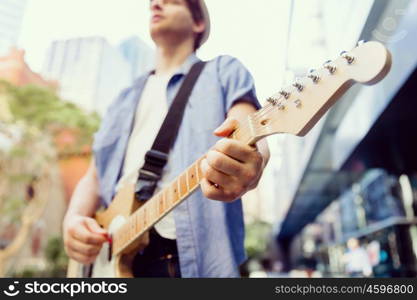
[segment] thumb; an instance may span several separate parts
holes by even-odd
[[[94,219],[90,218],[86,218],[85,221],[86,224],[89,230],[94,233],[106,235],[107,237],[107,231],[100,227],[96,221]]]
[[[226,137],[230,135],[238,126],[238,124],[237,120],[231,118],[227,118],[214,132],[215,135],[221,137]]]

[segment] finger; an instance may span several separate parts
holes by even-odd
[[[246,162],[251,160],[256,154],[256,148],[254,148],[241,142],[235,140],[229,139],[221,139],[214,145],[213,149],[223,153],[230,157],[235,159],[241,162]]]
[[[223,192],[218,188],[217,188],[205,178],[203,178],[200,182],[200,186],[205,196],[206,197],[210,199],[217,200],[222,200]]]
[[[73,259],[82,264],[86,264],[84,265],[91,264],[93,261],[94,263],[95,258],[88,257],[82,254],[75,252],[71,252],[73,253],[70,253],[69,257]]]
[[[205,178],[200,182],[202,190],[205,196],[210,199],[215,200],[226,202],[231,202],[238,198],[239,198],[240,194],[239,193],[239,189],[235,189],[227,187],[228,188],[217,188],[209,181]]]
[[[218,171],[228,175],[233,176],[239,177],[242,173],[242,171],[245,167],[245,165],[239,161],[236,160],[228,156],[223,153],[216,150],[211,150],[206,154],[206,158],[208,165]]]
[[[90,232],[83,224],[80,224],[80,225],[76,227],[73,233],[73,238],[78,240],[84,243],[88,244],[101,245],[107,240],[105,236],[98,234]]]
[[[88,229],[92,232],[99,234],[105,235],[107,238],[107,231],[105,230],[101,227],[98,224],[94,219],[90,218],[85,218],[87,219],[84,219],[85,224],[86,224]]]
[[[97,245],[95,245],[85,244],[77,240],[73,239],[71,239],[67,244],[67,245],[70,250],[70,251],[80,253],[87,256],[97,256],[97,255],[100,251],[101,247]]]
[[[235,180],[232,179],[234,178],[213,168],[209,165],[206,159],[202,162],[202,169],[204,176],[209,182],[217,184],[222,187],[226,187],[230,188],[231,186],[235,184]]]
[[[231,118],[227,118],[214,132],[215,135],[221,137],[226,137],[230,135],[238,126],[239,125],[237,120]]]

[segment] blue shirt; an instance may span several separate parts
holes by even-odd
[[[238,267],[246,258],[244,247],[244,226],[241,199],[229,203],[205,199],[200,189],[174,209],[174,216],[181,273],[183,277],[239,277]],[[173,179],[212,147],[219,138],[213,134],[214,129],[223,123],[228,111],[238,99],[252,103],[256,108],[260,107],[256,97],[253,78],[244,66],[235,58],[228,56],[220,56],[208,62],[195,85],[187,104],[179,133],[173,148],[170,153],[168,164],[173,171]],[[115,188],[120,176],[130,134],[133,128],[134,117],[139,100],[149,74],[146,74],[136,80],[131,87],[123,91],[110,106],[99,130],[95,135],[93,147],[99,182],[99,194],[102,204],[108,206],[115,193]],[[173,75],[167,84],[167,100],[170,105],[188,71],[198,59],[193,53]]]

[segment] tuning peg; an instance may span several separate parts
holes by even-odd
[[[336,66],[332,64],[332,62],[333,61],[330,60],[326,61],[323,65],[323,67],[327,69],[331,75],[332,74],[336,71]]]
[[[284,110],[285,109],[285,105],[283,103],[279,102],[277,105],[278,109],[280,110]]]
[[[284,90],[282,90],[278,93],[286,99],[288,99],[290,97],[290,93]]]
[[[351,64],[354,60],[354,57],[350,55],[345,51],[342,51],[340,55],[342,57],[349,63],[347,64]]]
[[[357,42],[357,46],[360,46],[367,42],[366,40],[360,40]]]
[[[308,72],[310,73],[307,77],[311,79],[314,83],[317,83],[320,79],[320,78],[317,74],[313,74],[317,71],[313,69],[312,69]]]
[[[292,85],[293,86],[299,91],[297,92],[299,92],[303,91],[304,87],[297,79]]]
[[[275,106],[278,102],[278,99],[271,97],[269,97],[266,101]]]

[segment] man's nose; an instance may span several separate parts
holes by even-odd
[[[154,10],[160,10],[162,5],[163,5],[164,0],[151,0],[151,8],[152,12]]]

